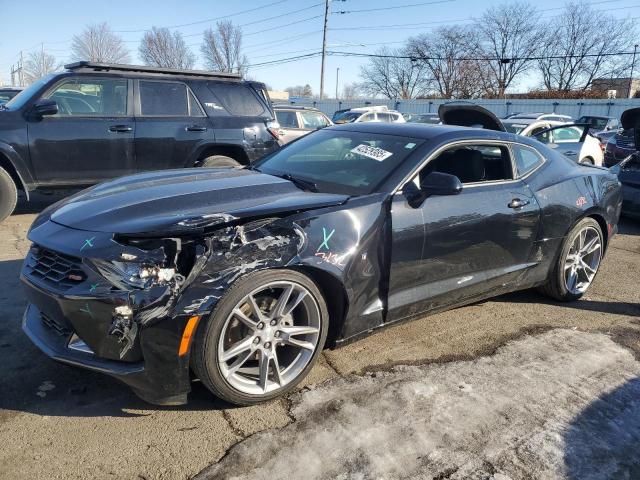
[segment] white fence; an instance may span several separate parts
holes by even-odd
[[[495,113],[499,117],[503,117],[511,113],[530,112],[559,113],[569,115],[576,119],[582,115],[605,115],[619,118],[623,111],[630,108],[640,107],[640,99],[623,99],[573,100],[521,99],[493,100],[475,99],[474,103],[481,105]],[[295,105],[316,107],[330,116],[337,110],[372,105],[386,105],[403,113],[436,113],[440,104],[449,102],[451,100],[394,100],[374,99],[340,100],[331,99],[325,100],[318,100],[303,98],[293,98],[287,103]]]

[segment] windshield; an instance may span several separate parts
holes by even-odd
[[[296,178],[315,184],[318,191],[323,192],[356,195],[372,193],[380,183],[404,161],[424,140],[390,135],[332,130],[321,130],[306,136],[288,145],[255,164],[254,169],[269,174],[280,176],[288,174]]]
[[[47,84],[54,75],[55,74],[51,74],[41,78],[22,91],[7,103],[5,105],[6,108],[13,110],[19,109],[38,91],[45,85]]]
[[[19,92],[20,91],[14,90],[6,90],[4,91],[0,90],[0,105],[6,103],[11,99],[16,96]]]
[[[515,134],[519,134],[528,126],[527,124],[523,124],[509,123],[503,122],[505,128],[507,132],[513,133]]]

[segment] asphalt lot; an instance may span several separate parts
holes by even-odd
[[[43,195],[34,204],[24,205],[0,226],[0,443],[0,478],[186,478],[197,475],[202,478],[300,478],[302,468],[310,478],[496,478],[639,478],[640,411],[638,378],[640,370],[640,222],[624,221],[606,256],[594,285],[584,300],[570,304],[556,304],[533,292],[519,292],[393,327],[339,349],[325,352],[303,388],[289,398],[256,407],[233,408],[214,398],[196,382],[189,405],[175,408],[156,408],[137,399],[127,387],[107,377],[56,364],[39,352],[20,331],[20,319],[26,303],[17,276],[28,245],[24,235],[39,209],[55,199]]]

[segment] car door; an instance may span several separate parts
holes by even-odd
[[[424,177],[434,171],[458,176],[464,187],[458,195],[430,196],[418,206],[411,206],[403,188],[393,195],[391,210],[392,236],[388,305],[388,320],[393,321],[447,305],[451,305],[482,296],[516,282],[519,275],[531,265],[530,259],[540,216],[539,207],[532,193],[524,181],[515,178],[509,145],[505,143],[478,141],[453,144],[436,153],[410,180],[418,186]]]
[[[58,106],[58,114],[39,118],[28,117],[27,125],[30,155],[37,181],[44,185],[92,184],[102,180],[135,172],[134,140],[135,128],[130,91],[130,80],[115,77],[71,76],[61,80],[44,94],[42,98],[55,100]]]
[[[198,160],[192,156],[200,145],[212,142],[215,138],[209,120],[191,90],[185,83],[178,81],[152,80],[136,80],[136,94],[135,117],[136,126],[135,143],[135,152],[138,171],[156,170],[189,166],[188,162]]]
[[[574,161],[579,162],[582,158],[581,153],[588,130],[585,126],[573,125],[560,125],[537,133],[533,137],[544,143],[549,147],[563,154]]]
[[[276,119],[280,126],[278,133],[280,143],[285,144],[290,142],[308,133],[300,127],[299,119],[295,110],[275,110]]]

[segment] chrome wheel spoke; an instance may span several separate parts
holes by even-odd
[[[602,238],[600,234],[594,227],[589,226],[581,230],[575,238],[571,248],[567,254],[564,263],[565,281],[567,290],[574,294],[580,294],[585,292],[593,280],[596,274],[601,260]]]
[[[272,359],[274,375],[274,380],[278,385],[282,386],[282,381],[279,363],[277,353],[277,348],[272,351],[271,361]]]
[[[584,256],[589,254],[600,248],[600,245],[598,237],[595,237],[587,243],[581,250],[581,254]]]
[[[270,360],[267,352],[261,350],[259,361],[259,374],[258,385],[264,393],[267,388],[268,379],[269,367]]]
[[[226,376],[232,375],[241,368],[254,353],[253,349],[252,349],[245,352],[244,354],[240,354],[236,360],[233,364],[229,366]]]
[[[288,303],[292,293],[294,289],[292,284],[284,288],[270,316],[276,319],[281,317],[286,314],[285,309]]]
[[[294,338],[288,338],[283,340],[284,344],[309,350],[314,350],[315,348],[314,344],[310,342],[306,341],[299,340]]]
[[[233,345],[228,349],[223,352],[222,356],[222,360],[226,362],[246,351],[252,349],[253,345],[253,337],[246,337],[246,338],[238,342]]]
[[[569,274],[569,276],[567,280],[567,288],[570,290],[574,290],[576,285],[577,279],[577,270],[573,267]]]
[[[238,308],[236,308],[235,310],[234,308],[232,315],[252,330],[254,330],[257,328],[258,322],[252,320],[246,315]]]
[[[287,309],[283,314],[283,315],[287,315],[291,313],[303,300],[307,295],[307,291],[299,291],[298,294],[294,300],[288,307]]]
[[[312,334],[315,334],[319,332],[319,329],[311,326],[287,326],[279,328],[281,331],[289,336]]]
[[[247,302],[258,321],[259,322],[264,322],[266,319],[265,315],[257,304],[255,299],[253,295],[248,295],[247,298]]]

